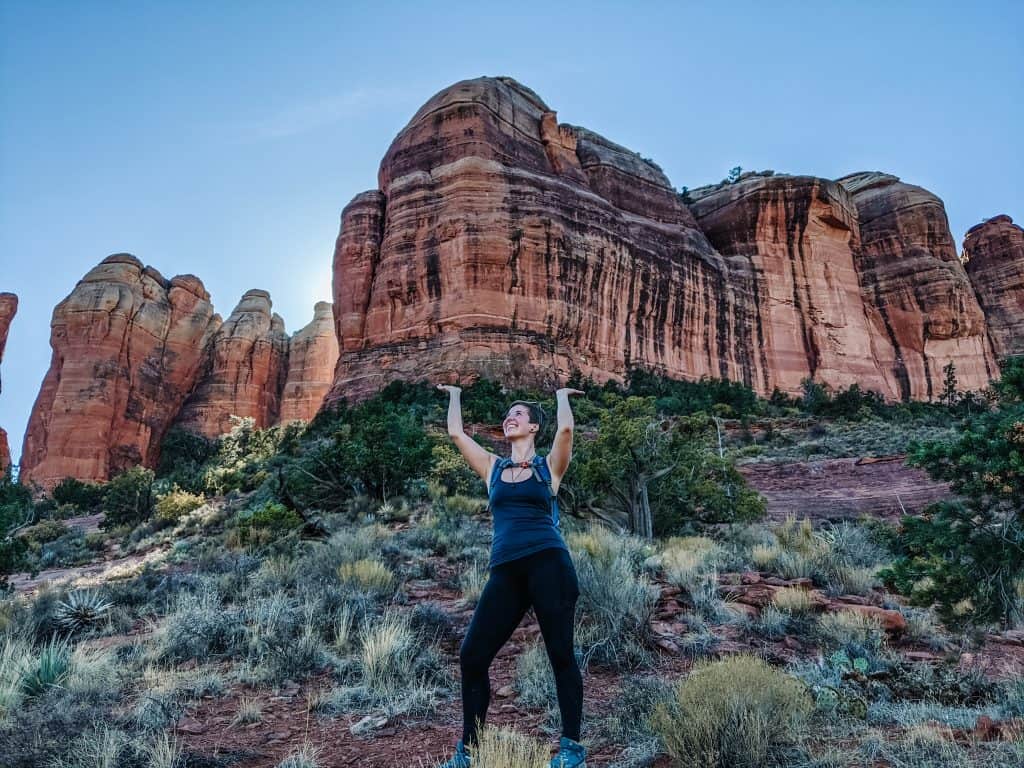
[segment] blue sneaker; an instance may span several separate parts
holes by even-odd
[[[559,752],[550,760],[550,768],[586,768],[586,751],[582,744],[567,737],[561,735],[559,745]]]
[[[454,755],[448,760],[436,768],[470,768],[472,761],[461,738],[457,743]]]

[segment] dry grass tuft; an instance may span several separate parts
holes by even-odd
[[[550,751],[547,745],[510,729],[486,726],[478,732],[478,744],[469,750],[475,768],[548,768]]]

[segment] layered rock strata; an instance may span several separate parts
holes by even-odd
[[[358,399],[393,380],[485,375],[510,384],[558,385],[575,368],[597,380],[618,379],[633,362],[668,375],[726,377],[754,382],[759,376],[749,270],[732,273],[726,260],[715,251],[658,167],[593,133],[557,123],[555,113],[533,92],[508,78],[483,78],[458,83],[428,100],[394,141],[380,165],[379,189],[358,195],[344,210],[334,261],[335,316],[341,353],[329,401],[344,396]]]
[[[169,280],[128,253],[109,256],[87,273],[52,313],[50,343],[53,351],[50,365],[30,417],[21,458],[21,478],[48,487],[69,475],[83,480],[105,480],[126,468],[154,462],[161,440],[194,383],[206,341],[220,325],[201,280],[191,275],[180,275]]]
[[[0,363],[2,363],[3,355],[10,325],[17,310],[18,302],[17,296],[12,293],[2,292],[0,296]],[[4,472],[11,464],[7,432],[0,426],[0,473]],[[2,391],[2,384],[0,384],[0,391]]]
[[[1002,357],[1024,354],[1024,229],[1014,223],[1009,216],[999,215],[973,227],[968,231],[963,246],[965,267],[987,321],[989,333],[997,356]]]
[[[723,184],[691,191],[691,208],[708,239],[720,253],[747,266],[754,273],[754,320],[757,330],[758,389],[769,392],[776,387],[785,392],[799,391],[802,379],[813,378],[841,388],[856,383],[892,398],[895,394],[872,356],[872,330],[861,299],[856,260],[860,246],[857,210],[849,193],[836,182],[813,177],[751,174],[732,184]]]
[[[857,383],[891,398],[933,399],[941,390],[944,366],[954,362],[961,390],[981,388],[997,372],[980,307],[955,252],[943,205],[933,194],[883,174],[861,173],[833,182],[818,178],[757,175],[689,193],[689,208],[657,165],[586,129],[558,123],[555,113],[531,90],[507,78],[482,78],[456,83],[430,99],[398,135],[381,162],[377,189],[357,196],[344,210],[334,258],[334,290],[340,357],[329,399],[365,396],[395,378],[495,377],[509,384],[558,385],[573,368],[600,381],[620,378],[632,364],[678,378],[723,377],[743,381],[763,395],[777,388],[793,394],[807,376],[838,388]]]
[[[292,336],[289,343],[287,376],[281,397],[280,422],[285,423],[295,420],[309,421],[315,416],[332,384],[334,371],[338,357],[338,341],[335,333],[332,303],[319,301],[314,308],[314,316],[311,322]]]
[[[897,176],[866,171],[838,179],[851,194],[858,213],[861,243],[857,265],[866,311],[875,331],[872,335],[873,356],[899,398],[936,399],[943,389],[944,367],[953,362],[960,390],[983,389],[998,372],[987,335],[985,318],[957,252],[942,201],[923,188],[901,182]]]
[[[208,437],[215,437],[231,430],[233,416],[253,418],[256,427],[262,428],[276,423],[281,410],[281,394],[288,369],[288,339],[282,318],[272,311],[271,295],[263,290],[249,290],[209,342],[203,355],[201,371],[194,390],[184,404],[176,421],[177,426]]]

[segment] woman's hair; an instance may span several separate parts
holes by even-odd
[[[535,401],[516,400],[510,404],[506,410],[506,416],[515,404],[522,405],[528,410],[530,422],[539,425],[538,436],[543,432],[546,420],[546,415],[540,405]]]

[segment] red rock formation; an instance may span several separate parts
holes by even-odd
[[[344,210],[334,261],[335,317],[341,352],[329,401],[342,396],[358,398],[397,378],[466,381],[479,373],[513,384],[557,385],[575,367],[599,381],[620,377],[632,362],[670,375],[695,378],[705,374],[755,382],[754,340],[749,317],[749,274],[729,275],[729,265],[710,245],[659,169],[636,155],[589,132],[558,124],[554,113],[530,90],[507,78],[482,78],[458,83],[429,100],[394,141],[380,165],[379,190],[358,195]]]
[[[129,466],[154,464],[162,437],[194,383],[205,341],[219,323],[202,282],[189,274],[168,280],[130,254],[116,254],[103,260],[83,278],[53,312],[51,324],[52,359],[30,417],[21,460],[21,478],[48,487],[69,475],[84,480],[104,480]]]
[[[798,392],[804,378],[810,377],[839,388],[855,383],[891,398],[899,393],[892,391],[872,356],[871,329],[861,298],[855,255],[860,246],[857,210],[850,195],[837,183],[813,177],[751,174],[734,183],[691,190],[692,209],[702,230],[720,254],[745,263],[756,276],[752,320],[756,326],[757,354],[754,358],[759,389],[770,392],[775,386],[785,392]]]
[[[2,362],[3,354],[10,324],[17,310],[18,300],[14,293],[0,293],[0,362]],[[0,473],[3,473],[10,464],[10,456],[6,430],[0,427]]]
[[[897,177],[879,173],[857,173],[838,179],[851,193],[859,214],[861,241],[858,268],[867,312],[876,330],[872,338],[875,359],[892,384],[891,388],[901,396],[916,399],[936,399],[943,389],[943,368],[952,361],[961,391],[984,388],[998,371],[986,333],[985,319],[966,273],[958,257],[943,204],[935,195],[921,188],[901,182]]]
[[[231,430],[231,415],[254,418],[256,427],[267,427],[277,422],[280,411],[280,399],[288,364],[288,339],[281,316],[272,313],[270,295],[264,290],[248,290],[232,313],[210,340],[203,355],[202,369],[195,388],[186,401],[176,421],[177,426],[212,438]]]
[[[989,332],[997,357],[1003,357],[1024,354],[1024,229],[1014,223],[1009,216],[999,215],[973,227],[968,231],[964,243],[965,268],[986,317]]]
[[[744,381],[762,394],[797,391],[807,375],[839,388],[857,382],[888,397],[928,399],[941,392],[944,365],[954,362],[961,390],[984,387],[996,370],[981,310],[956,254],[941,201],[926,191],[880,174],[852,174],[836,183],[810,177],[747,177],[734,184],[695,191],[692,213],[654,163],[585,129],[563,124],[534,92],[508,78],[480,78],[455,84],[431,98],[396,137],[380,165],[379,189],[358,195],[344,210],[334,258],[335,319],[341,352],[328,402],[339,397],[360,398],[397,378],[468,381],[480,374],[514,385],[557,386],[573,368],[599,382],[622,376],[633,364],[669,376],[692,379],[707,375]]]
[[[335,333],[332,306],[329,302],[319,302],[315,305],[313,320],[291,337],[289,344],[287,377],[281,397],[280,422],[285,423],[294,420],[309,421],[315,416],[332,384],[334,371],[338,357],[338,341]]]

